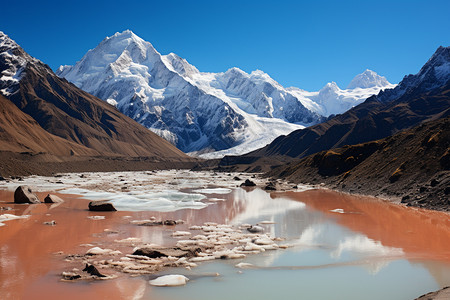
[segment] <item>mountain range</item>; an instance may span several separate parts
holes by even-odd
[[[395,87],[384,78],[372,71],[367,70],[353,79],[346,89],[342,90],[333,81],[317,92],[309,92],[296,88],[284,88],[267,74],[258,70],[249,74],[237,68],[232,68],[223,73],[210,73],[202,72],[182,58],[173,53],[162,55],[149,43],[127,30],[106,38],[96,47],[88,52],[73,66],[61,66],[55,73],[65,78],[80,88],[104,100],[125,114],[169,141],[185,152],[195,152],[205,158],[221,157],[227,154],[241,154],[264,146],[279,136],[323,121],[331,115],[342,113],[382,90]]]
[[[449,96],[446,92],[450,77],[450,47],[439,47],[433,55],[425,64],[417,74],[405,76],[403,80],[393,89],[388,89],[368,98],[365,102],[353,108],[322,123],[300,130],[295,131],[286,136],[280,136],[267,146],[243,156],[254,160],[259,157],[278,156],[282,155],[294,158],[301,158],[321,151],[380,139],[394,134],[402,130],[408,129],[425,122],[448,116],[450,112]]]
[[[272,178],[280,178],[295,183],[307,183],[325,185],[331,188],[348,192],[390,198],[394,197],[409,205],[444,210],[449,210],[450,180],[450,47],[439,47],[417,74],[407,76],[393,89],[383,91],[344,113],[333,117],[325,122],[281,136],[265,147],[241,156],[226,156],[219,163],[219,170],[269,171],[266,175]]]
[[[47,65],[32,57],[4,33],[0,31],[0,92],[1,114],[0,143],[0,151],[4,152],[25,153],[44,156],[46,160],[58,161],[80,157],[146,157],[156,161],[191,160],[185,154],[168,142],[120,112],[116,108],[76,87],[76,86],[57,76]],[[2,154],[2,159],[7,156]]]

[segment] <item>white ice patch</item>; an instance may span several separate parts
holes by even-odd
[[[189,279],[186,277],[182,275],[165,275],[149,281],[150,284],[154,286],[176,286],[185,285]]]
[[[22,219],[28,218],[30,215],[17,216],[12,214],[3,214],[1,215],[0,216],[0,227],[6,225],[2,222],[13,220]]]
[[[193,209],[200,209],[209,205],[200,201],[206,199],[206,196],[199,194],[195,194],[185,193],[174,190],[153,193],[151,192],[130,192],[126,193],[93,191],[76,188],[71,189],[65,189],[59,193],[78,194],[82,196],[82,198],[90,200],[107,200],[114,205],[115,208],[120,211],[158,211],[165,212],[188,208]]]
[[[232,190],[231,189],[223,188],[210,188],[208,189],[201,189],[195,190],[193,191],[197,193],[208,194],[228,194],[232,192]]]

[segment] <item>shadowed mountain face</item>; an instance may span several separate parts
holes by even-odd
[[[413,128],[380,140],[320,152],[290,164],[271,171],[270,176],[281,177],[295,182],[312,183],[324,183],[333,188],[354,193],[360,193],[378,196],[391,196],[402,198],[402,202],[416,206],[446,210],[450,208],[449,196],[450,192],[450,117],[424,123]]]
[[[0,95],[0,151],[23,152],[41,152],[50,153],[61,156],[68,156],[72,153],[77,153],[80,155],[94,155],[99,154],[94,150],[76,143],[68,141],[60,137],[51,134],[43,129],[35,120],[15,106],[10,100]]]
[[[299,158],[321,151],[354,144],[362,143],[386,137],[405,129],[412,128],[420,123],[448,116],[450,105],[449,85],[450,75],[450,47],[440,47],[432,57],[422,68],[418,74],[406,76],[396,88],[382,92],[377,96],[372,96],[363,103],[341,115],[337,115],[326,122],[300,130],[295,131],[287,136],[281,136],[265,147],[245,155],[247,157],[258,157],[282,155]]]
[[[56,76],[48,66],[30,56],[19,46],[7,36],[1,33],[0,39],[0,92],[9,100],[2,98],[2,115],[8,114],[17,123],[12,126],[18,130],[22,127],[22,132],[17,132],[21,140],[30,137],[28,141],[18,142],[18,137],[6,128],[5,130],[11,137],[2,134],[2,143],[13,139],[16,146],[20,144],[29,152],[45,152],[58,155],[135,156],[156,157],[163,160],[172,159],[185,159],[186,155],[166,141],[121,113],[115,108],[101,100],[81,90],[67,81]],[[7,105],[7,101],[11,101],[22,113]],[[5,146],[2,148],[14,151],[19,148]],[[39,132],[35,135],[27,135],[26,132]],[[53,148],[52,143],[62,146]],[[7,125],[3,122],[2,127]]]

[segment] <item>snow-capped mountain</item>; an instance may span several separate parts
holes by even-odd
[[[385,102],[398,98],[415,90],[419,90],[422,92],[428,91],[441,86],[449,82],[450,78],[450,47],[446,47],[440,46],[433,55],[420,70],[417,74],[412,74],[405,76],[401,82],[397,85],[395,89],[385,91],[377,96],[378,100]]]
[[[7,35],[0,31],[0,93],[6,96],[12,95],[16,92],[18,88],[18,84],[20,80],[23,75],[23,72],[28,61],[31,62],[38,62],[36,60],[27,54],[11,39]]]
[[[215,157],[227,154],[239,154],[253,150],[269,143],[278,136],[287,134],[306,125],[318,123],[331,114],[341,113],[383,89],[394,87],[383,78],[370,71],[366,71],[367,76],[352,81],[352,89],[340,90],[336,84],[328,85],[318,92],[308,92],[295,88],[284,88],[267,74],[258,70],[249,74],[237,68],[233,68],[223,73],[208,73],[202,72],[175,54],[162,55],[149,43],[128,30],[104,39],[96,48],[91,50],[74,66],[61,66],[56,73],[88,92],[115,106],[124,113],[171,142],[185,152],[216,152],[204,156]]]
[[[68,156],[70,161],[75,157],[108,157],[116,159],[134,157],[145,157],[149,160],[172,162],[188,161],[193,160],[165,140],[142,126],[102,100],[89,94],[56,75],[46,64],[32,57],[21,48],[16,42],[0,31],[0,98],[1,103],[0,130],[0,149],[8,151],[47,154],[42,157],[36,157],[36,163],[44,159],[52,162],[53,155],[57,155],[57,161],[64,162]]]

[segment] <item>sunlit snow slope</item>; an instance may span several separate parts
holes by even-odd
[[[223,73],[203,73],[175,54],[162,55],[149,43],[128,30],[104,39],[96,48],[91,50],[74,66],[61,66],[57,71],[58,75],[65,78],[81,88],[115,106],[124,113],[171,142],[185,152],[204,153],[203,157],[218,157],[228,154],[241,154],[264,146],[280,135],[285,135],[304,126],[318,123],[331,114],[341,113],[383,89],[393,87],[386,79],[369,70],[357,76],[346,90],[339,89],[335,83],[327,84],[320,92],[308,92],[295,88],[284,88],[265,73],[258,70],[249,74],[237,68],[233,68]]]

